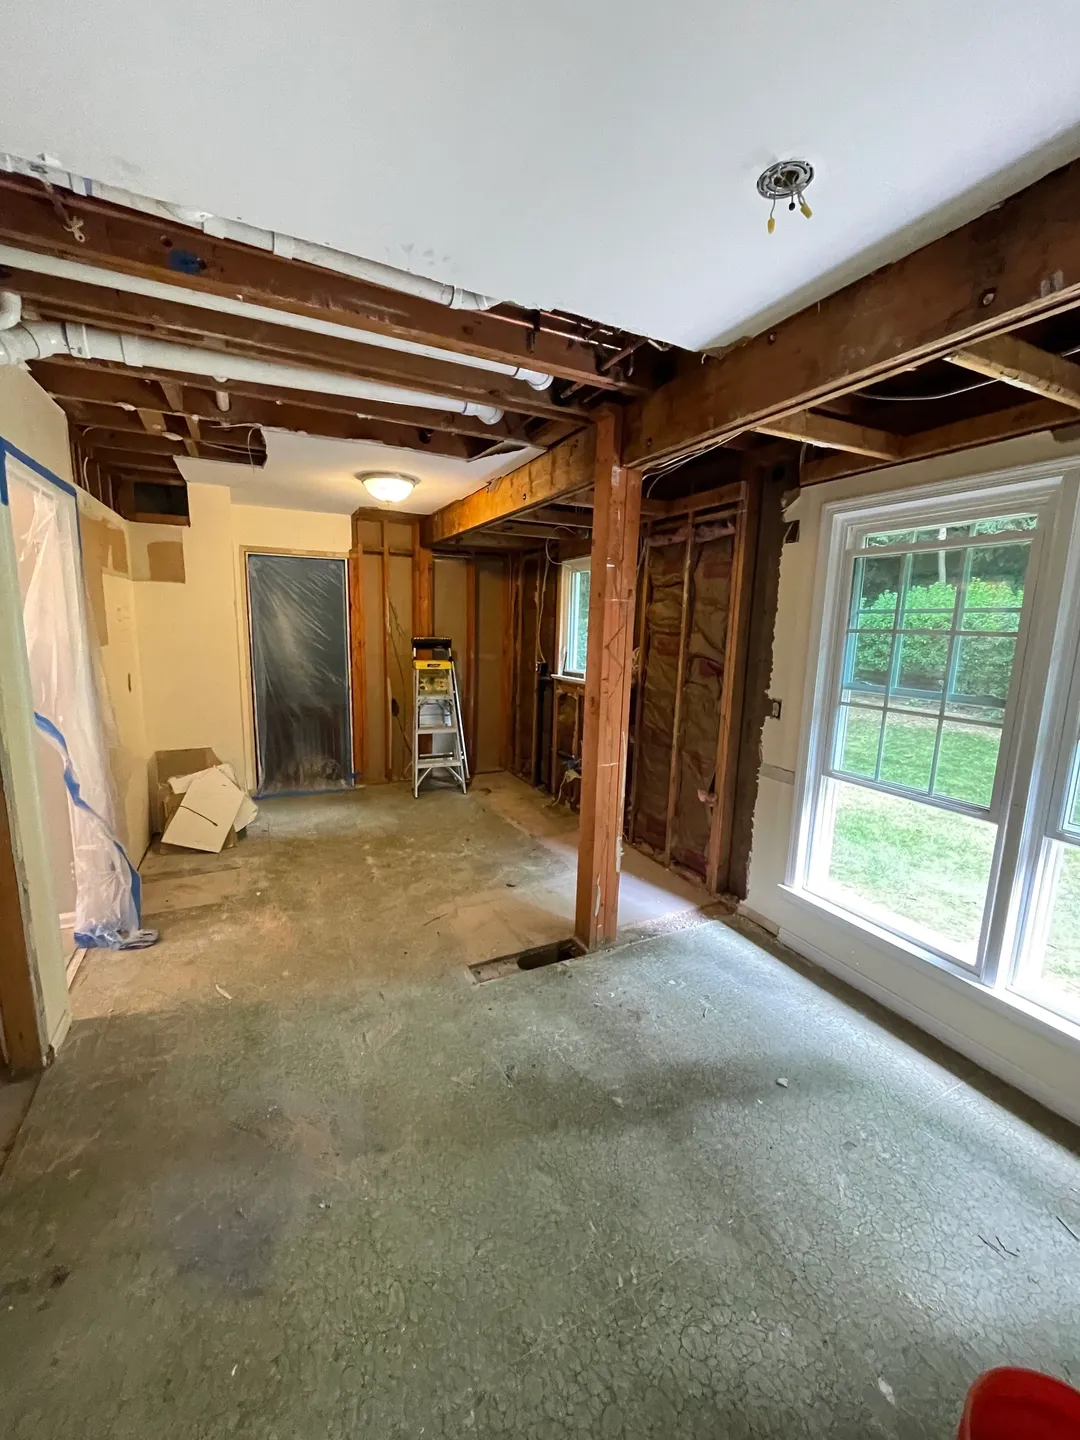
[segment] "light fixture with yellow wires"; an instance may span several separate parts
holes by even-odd
[[[805,191],[814,178],[814,167],[804,160],[788,160],[777,162],[766,168],[757,179],[757,192],[771,203],[767,229],[770,236],[775,230],[775,207],[778,200],[787,200],[790,212],[799,209],[805,219],[810,219],[813,213],[805,199]]]

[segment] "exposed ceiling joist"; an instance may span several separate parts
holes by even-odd
[[[603,352],[574,338],[522,324],[506,316],[483,311],[461,311],[316,266],[206,234],[194,228],[85,197],[64,193],[62,205],[68,224],[57,214],[51,198],[37,181],[0,176],[0,238],[9,243],[186,288],[233,297],[401,339],[550,374],[614,391],[628,388],[617,367],[603,371]]]
[[[1040,399],[980,417],[951,423],[905,437],[901,454],[892,464],[924,459],[1002,441],[1078,422],[1075,409],[1049,400]],[[802,468],[800,484],[813,484],[884,467],[871,462],[861,462],[852,454],[838,454],[807,463]]]
[[[209,375],[202,377],[116,367],[64,358],[32,362],[32,374],[54,398],[194,415],[210,421],[262,424],[314,434],[339,435],[339,430],[319,428],[328,413],[348,422],[357,420],[383,421],[405,433],[405,438],[384,438],[380,435],[341,433],[340,438],[373,439],[420,449],[429,448],[423,434],[473,436],[489,445],[496,438],[544,447],[580,427],[582,421],[538,422],[535,436],[531,424],[509,418],[490,426],[477,417],[413,407],[404,407],[249,382],[227,382],[228,411],[221,410],[215,394],[223,387]],[[174,384],[180,411],[164,399],[159,381]],[[420,444],[411,445],[406,434],[419,431]],[[301,414],[306,417],[303,423],[293,423]]]
[[[15,290],[47,320],[66,320],[177,343],[211,352],[334,372],[397,387],[500,408],[510,412],[557,420],[589,418],[581,407],[557,405],[550,393],[496,372],[446,360],[438,359],[222,312],[194,308],[179,301],[164,300],[100,288],[27,271],[13,271],[5,280],[6,287]],[[208,358],[207,371],[213,371],[213,358]]]
[[[1079,160],[1051,174],[977,220],[848,286],[717,359],[686,361],[677,377],[631,407],[624,423],[624,460],[646,467],[660,459],[688,454],[798,408],[804,409],[926,360],[945,357],[959,348],[1080,303],[1080,164]]]
[[[1002,335],[966,346],[950,355],[949,360],[959,367],[1080,410],[1080,364],[1040,349],[1013,335]]]
[[[245,451],[251,438],[258,443],[267,430],[275,429],[327,438],[377,443],[465,460],[475,459],[484,448],[483,442],[464,436],[368,420],[300,407],[275,407],[235,397],[230,408],[231,421],[222,415],[203,419],[201,434],[204,444],[229,445]],[[114,405],[59,397],[58,402],[75,425],[142,431],[143,425],[126,410]],[[164,413],[157,416],[166,429]]]
[[[499,479],[493,481],[483,490],[454,502],[435,512],[431,518],[431,543],[436,544],[489,523],[527,510],[593,485],[594,477],[596,430],[591,425],[540,456]]]
[[[803,411],[753,427],[757,432],[775,438],[807,443],[822,447],[882,459],[897,459],[901,451],[902,437],[885,431],[839,419]]]

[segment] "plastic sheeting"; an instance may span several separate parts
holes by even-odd
[[[260,794],[345,788],[353,784],[346,567],[344,559],[249,553],[248,562],[253,680],[258,758],[258,790]]]
[[[39,730],[61,756],[69,803],[75,882],[75,941],[82,946],[125,948],[151,943],[155,933],[140,931],[140,881],[116,834],[106,734],[107,709],[95,675],[81,580],[78,516],[74,494],[42,477],[9,453],[5,464],[8,486],[21,486],[32,497],[33,519],[19,546],[19,574],[29,577],[24,591],[23,614],[36,721]]]

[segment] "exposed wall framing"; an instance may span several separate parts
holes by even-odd
[[[353,514],[353,545],[350,557],[353,686],[354,756],[357,772],[368,784],[406,779],[411,767],[412,705],[411,639],[416,635],[444,634],[452,639],[462,697],[467,751],[474,774],[503,769],[511,746],[510,674],[514,660],[510,614],[512,599],[509,555],[434,553],[426,543],[426,518],[364,507]]]

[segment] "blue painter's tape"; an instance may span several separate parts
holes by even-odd
[[[167,268],[182,273],[190,275],[199,275],[206,267],[206,261],[194,252],[173,248],[168,251],[167,262]]]
[[[6,449],[3,443],[0,441],[0,504],[8,506],[8,492],[6,470]]]
[[[137,919],[141,925],[141,879],[122,845],[100,814],[92,808],[82,795],[73,767],[65,737],[52,721],[35,710],[33,718],[38,729],[51,740],[60,752],[64,763],[63,775],[65,786],[73,804],[96,819],[114,846],[127,868],[130,877],[132,893]],[[110,946],[111,937],[104,926],[91,932],[76,932],[75,940],[81,947]],[[116,934],[118,927],[114,925],[112,934]]]
[[[6,452],[25,465],[41,477],[73,498],[77,499],[77,491],[75,486],[59,477],[53,472],[38,462],[7,440],[0,436],[0,452]],[[4,488],[6,504],[6,481]]]

